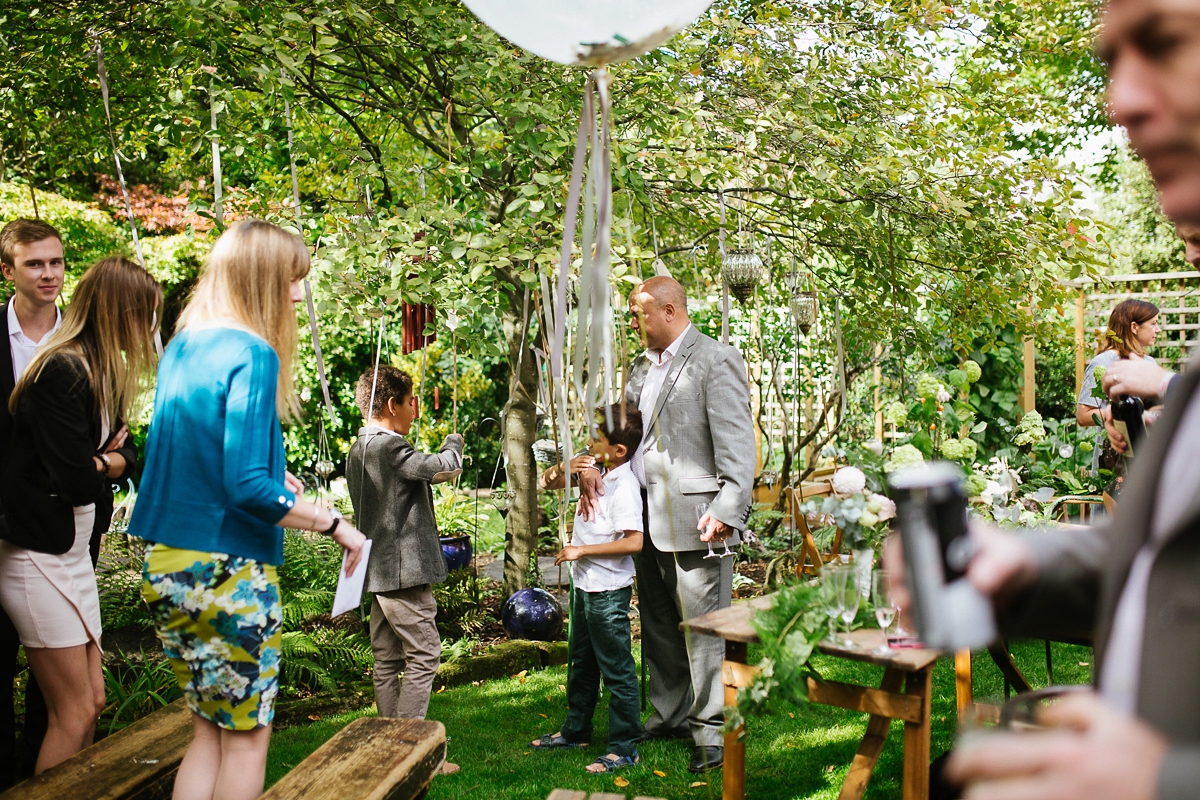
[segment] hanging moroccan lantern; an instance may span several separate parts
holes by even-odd
[[[314,471],[319,475],[322,480],[327,480],[330,475],[334,472],[335,466],[331,460],[324,458],[314,463]]]
[[[510,489],[506,489],[502,491],[492,490],[490,498],[493,505],[500,513],[505,518],[517,494]]]
[[[753,249],[731,249],[726,251],[722,264],[721,276],[737,299],[744,305],[763,278],[764,267],[762,260]]]

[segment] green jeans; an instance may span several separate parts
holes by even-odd
[[[569,710],[561,731],[564,738],[573,742],[590,742],[594,715],[599,693],[601,675],[610,692],[609,713],[609,752],[623,757],[637,754],[636,743],[641,731],[637,669],[631,651],[631,632],[629,614],[632,591],[631,587],[596,593],[575,590],[572,605],[570,642],[571,666],[567,689]]]

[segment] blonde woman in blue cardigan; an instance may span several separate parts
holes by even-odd
[[[260,220],[236,222],[219,238],[159,368],[153,420],[148,434],[144,478],[128,532],[152,543],[147,549],[143,592],[194,719],[195,735],[175,780],[174,800],[240,800],[261,794],[278,683],[282,617],[276,567],[283,559],[283,527],[324,532],[345,548],[350,573],[358,566],[365,537],[333,511],[298,498],[299,483],[286,472],[280,420],[297,412],[291,370],[297,335],[294,304],[302,298],[300,283],[311,265],[301,238]]]

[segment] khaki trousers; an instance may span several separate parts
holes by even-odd
[[[441,645],[435,622],[437,607],[429,584],[376,594],[372,605],[370,623],[371,643],[375,661],[373,683],[379,717],[425,719],[427,712],[433,683],[440,660]]]

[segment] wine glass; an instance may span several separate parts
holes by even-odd
[[[846,574],[839,584],[840,592],[840,601],[839,605],[843,622],[845,624],[847,637],[842,641],[846,647],[854,647],[854,643],[849,637],[851,626],[857,614],[861,599],[861,595],[853,568],[840,568]]]
[[[819,588],[821,601],[828,619],[828,642],[835,644],[840,644],[835,629],[835,620],[842,614],[838,604],[838,595],[837,582],[839,577],[837,568],[831,565],[826,565],[822,572]]]
[[[882,570],[877,570],[872,573],[872,600],[876,620],[883,634],[883,644],[873,652],[879,655],[888,655],[892,650],[888,643],[887,630],[895,619],[897,610],[890,598],[890,588],[888,582],[889,577],[888,573]]]
[[[708,512],[709,503],[700,503],[695,506],[695,511],[698,524]],[[720,555],[714,552],[711,539],[707,543],[708,552],[703,558],[708,559],[721,557]]]

